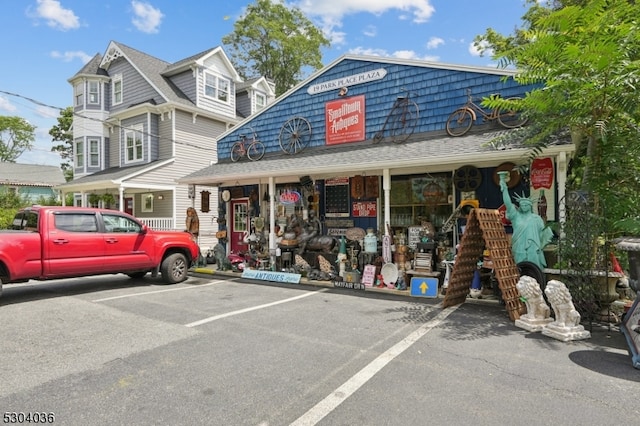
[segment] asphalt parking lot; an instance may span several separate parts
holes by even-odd
[[[564,424],[635,423],[640,417],[637,401],[640,372],[632,367],[624,339],[616,327],[596,325],[589,340],[564,343],[515,327],[499,303],[466,302],[458,307],[442,309],[437,300],[316,286],[272,284],[215,276],[193,276],[183,283],[166,287],[150,277],[139,280],[108,276],[6,286],[0,302],[0,358],[0,406],[5,413],[54,412],[56,424],[117,424],[334,425],[357,424],[377,425],[438,424]]]

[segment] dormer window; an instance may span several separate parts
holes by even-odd
[[[205,72],[205,96],[215,99],[219,101],[227,103],[229,102],[230,80],[207,72]]]
[[[255,96],[255,101],[256,111],[258,111],[262,109],[266,106],[266,103],[267,99],[265,94],[261,93],[256,93]]]
[[[112,84],[112,104],[115,105],[123,103],[123,84],[121,74],[113,77]]]
[[[88,103],[91,104],[99,104],[100,102],[99,83],[96,81],[89,81],[88,84]]]

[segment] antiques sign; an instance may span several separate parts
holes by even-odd
[[[377,69],[354,75],[344,77],[312,85],[307,90],[308,94],[312,95],[333,90],[339,90],[340,88],[365,83],[382,79],[386,76],[387,72],[384,68]]]
[[[350,142],[363,141],[365,138],[365,95],[361,95],[353,97],[340,99],[326,103],[325,110],[326,145],[330,145]]]
[[[374,200],[373,202],[352,202],[352,216],[357,217],[377,217],[377,204]]]

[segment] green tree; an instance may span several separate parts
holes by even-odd
[[[303,79],[306,71],[319,69],[323,66],[322,61],[321,47],[331,45],[320,30],[297,8],[289,8],[280,3],[275,3],[269,0],[259,0],[247,7],[245,15],[235,22],[233,32],[223,37],[223,41],[238,72],[245,78],[264,76],[275,82],[277,96],[281,95]]]
[[[32,149],[35,139],[35,131],[36,127],[32,125],[26,120],[20,117],[14,116],[0,116],[0,161],[15,163],[17,158],[26,151]]]
[[[57,120],[58,124],[53,126],[49,131],[53,143],[60,142],[59,144],[55,145],[51,148],[51,152],[58,152],[62,160],[63,160],[60,165],[64,173],[66,180],[69,181],[73,179],[73,169],[72,165],[73,155],[73,134],[71,130],[73,122],[73,107],[68,107],[60,111]]]
[[[523,17],[524,26],[508,36],[503,36],[490,29],[475,39],[476,45],[492,51],[492,56],[503,67],[515,67],[518,71],[515,79],[524,84],[539,83],[539,88],[528,93],[519,106],[532,116],[533,125],[522,131],[526,141],[532,145],[535,153],[548,142],[549,138],[564,133],[568,134],[578,148],[571,172],[570,189],[582,189],[596,194],[598,202],[606,206],[610,227],[620,232],[629,231],[628,225],[637,220],[640,207],[640,178],[639,131],[640,111],[637,99],[637,86],[640,81],[640,25],[637,19],[640,14],[640,2],[625,0],[573,0],[557,1],[548,6],[529,0],[531,7]],[[504,100],[486,99],[486,106],[504,106]]]

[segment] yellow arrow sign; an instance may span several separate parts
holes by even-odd
[[[429,288],[428,283],[427,285],[426,281],[423,281],[420,286],[421,292],[422,294],[426,294],[426,293]]]

